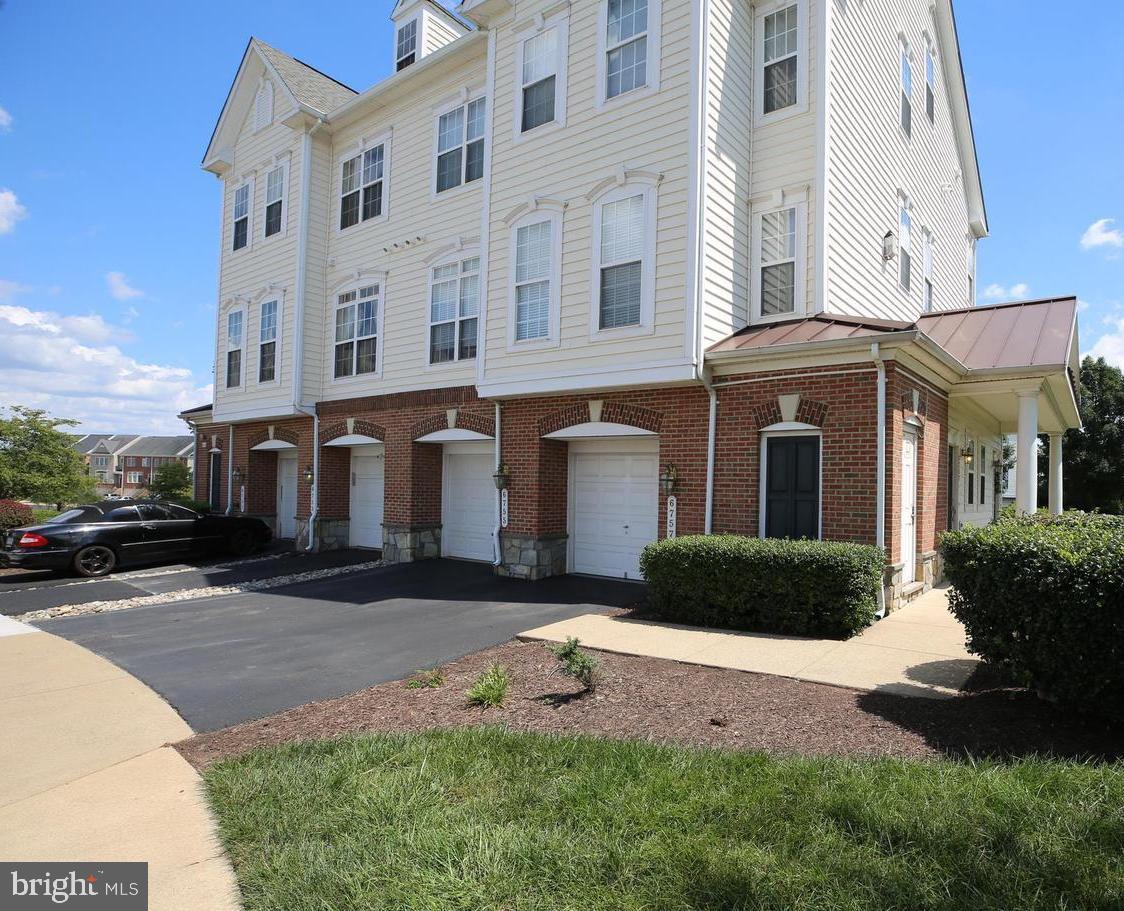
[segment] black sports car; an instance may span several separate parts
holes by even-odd
[[[175,560],[215,551],[247,555],[272,540],[269,525],[257,518],[200,513],[178,505],[156,501],[121,499],[73,508],[43,524],[15,528],[0,534],[0,566],[75,572],[86,577],[105,576],[118,565]]]

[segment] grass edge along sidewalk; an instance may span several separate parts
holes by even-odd
[[[249,911],[347,908],[576,910],[729,908],[874,909],[1118,908],[1124,899],[1124,770],[1120,765],[1027,760],[1009,764],[801,758],[655,745],[641,742],[509,733],[492,727],[413,734],[370,735],[293,743],[217,763],[204,776]]]

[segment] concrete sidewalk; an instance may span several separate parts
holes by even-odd
[[[607,651],[675,660],[682,662],[776,675],[864,690],[944,699],[958,693],[979,662],[966,651],[964,627],[948,612],[945,588],[932,590],[849,641],[826,640],[725,631],[588,614],[521,633],[523,639],[561,641],[574,635],[586,646]]]
[[[241,906],[233,873],[219,843],[197,773],[167,744],[193,734],[172,708],[139,681],[111,663],[70,642],[0,616],[0,723],[5,745],[0,754],[0,859],[16,861],[147,860],[151,911],[233,911]]]

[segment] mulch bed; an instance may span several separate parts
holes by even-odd
[[[410,731],[496,724],[513,730],[594,735],[791,754],[910,758],[1051,755],[1070,758],[1115,759],[1124,756],[1124,730],[1110,730],[1095,722],[1084,723],[1021,690],[1004,688],[1000,681],[977,678],[974,691],[948,701],[869,693],[772,676],[695,666],[667,660],[596,652],[602,663],[596,692],[583,694],[579,683],[558,673],[556,659],[539,643],[512,641],[443,665],[444,684],[437,688],[408,688],[405,681],[388,682],[344,697],[306,705],[181,742],[175,746],[196,768],[258,748],[299,740],[324,739],[356,732]],[[494,662],[507,667],[513,680],[504,706],[490,709],[469,708],[464,695],[474,678]]]

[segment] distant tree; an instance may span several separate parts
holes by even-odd
[[[151,495],[168,499],[188,497],[192,491],[192,473],[186,464],[177,461],[163,464],[156,469],[149,483],[149,491]]]
[[[1124,512],[1124,376],[1120,369],[1105,362],[1104,358],[1085,357],[1080,372],[1080,412],[1084,429],[1067,431],[1063,441],[1064,503],[1067,508],[1100,511],[1119,514]]]
[[[96,482],[87,472],[82,458],[74,447],[74,436],[66,430],[77,425],[78,421],[50,416],[46,411],[22,406],[13,406],[5,413],[0,411],[0,497],[61,506],[96,497]]]

